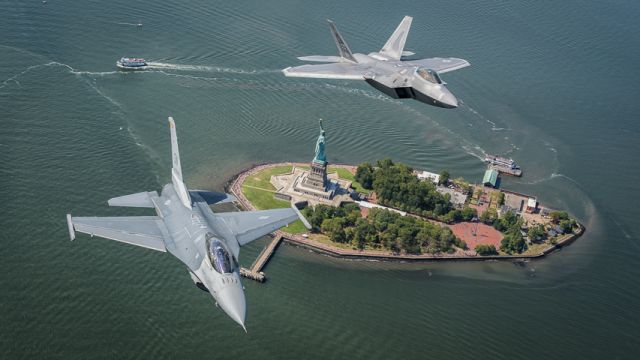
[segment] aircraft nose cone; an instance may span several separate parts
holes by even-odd
[[[245,297],[243,292],[241,286],[227,286],[219,293],[217,301],[219,305],[233,320],[239,324],[246,330],[244,325],[246,313],[246,306]]]
[[[445,106],[443,107],[452,108],[457,108],[458,106],[458,101],[456,97],[450,92],[447,90],[445,90],[444,95],[440,100],[440,102]]]

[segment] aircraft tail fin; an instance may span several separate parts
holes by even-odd
[[[175,122],[173,118],[169,116],[168,120],[169,120],[171,139],[172,163],[172,181],[174,189],[184,206],[190,209],[191,207],[191,200],[188,192],[183,180],[182,173],[179,150],[177,138]]]
[[[331,32],[339,52],[340,57],[347,60],[352,62],[357,63],[356,59],[354,58],[352,53],[349,47],[345,41],[340,34],[335,24],[331,20],[327,20],[329,24]]]
[[[383,47],[379,53],[392,59],[396,60],[400,60],[403,53],[403,51],[413,18],[409,16],[405,16],[401,22]]]

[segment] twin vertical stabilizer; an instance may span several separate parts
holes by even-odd
[[[342,37],[332,20],[327,20],[329,24],[331,32],[339,52],[340,57],[349,61],[353,62],[357,62],[345,40]]]
[[[187,189],[183,181],[177,137],[175,123],[173,117],[168,117],[169,122],[171,138],[172,164],[172,181],[174,189],[183,205],[189,209],[191,209],[191,200]]]
[[[379,53],[391,59],[396,60],[400,60],[403,53],[403,50],[405,45],[412,21],[412,17],[408,16],[405,16],[394,32],[380,51]]]
[[[413,17],[405,16],[394,32],[379,52],[379,54],[393,60],[400,60],[403,55],[403,51],[411,25]],[[339,52],[340,57],[345,60],[357,63],[357,62],[345,40],[343,38],[332,21],[328,20],[331,32]],[[315,59],[302,59],[305,60],[315,61]]]

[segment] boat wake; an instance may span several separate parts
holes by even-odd
[[[510,130],[509,128],[499,127],[497,127],[497,124],[493,121],[487,118],[481,114],[473,108],[468,105],[461,99],[459,99],[459,103],[461,108],[464,108],[482,120],[490,125],[492,131],[506,131]]]
[[[116,112],[127,124],[127,132],[132,139],[136,146],[140,147],[156,164],[162,164],[158,155],[150,148],[143,143],[139,137],[133,131],[128,123],[123,105],[102,91],[91,79],[94,76],[103,76],[121,73],[118,71],[100,72],[82,71],[76,69],[69,65],[59,62],[51,61],[46,63],[30,66],[8,78],[0,83],[0,89],[14,83],[20,86],[19,78],[31,72],[40,68],[56,67],[60,67],[64,69],[75,76],[89,87],[99,96],[116,108]],[[153,173],[158,184],[161,184],[160,173],[154,170]]]
[[[117,22],[114,24],[123,25],[138,27],[141,27],[142,25],[142,23],[133,23],[121,22]]]
[[[181,71],[204,72],[221,73],[244,74],[252,75],[253,74],[262,74],[277,73],[281,70],[258,69],[248,70],[244,69],[224,67],[200,65],[190,65],[155,62],[146,62],[150,69],[173,70]]]
[[[34,70],[44,67],[58,66],[68,69],[70,73],[77,75],[85,75],[102,76],[116,74],[119,72],[115,71],[101,72],[81,71],[77,70],[66,64],[53,61],[42,64],[34,65],[28,67],[22,71],[8,78],[1,83],[0,84],[0,89],[4,88],[12,82],[20,86],[20,83],[17,79],[26,74]]]

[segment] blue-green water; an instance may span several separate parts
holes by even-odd
[[[636,2],[542,1],[251,1],[231,2],[191,1],[5,1],[0,2],[0,226],[0,358],[507,358],[635,358],[639,347],[640,281],[638,210],[639,103],[640,7]],[[121,215],[138,213],[106,206],[109,197],[158,188],[169,180],[168,114],[178,121],[184,171],[191,188],[221,189],[225,179],[253,163],[286,160],[307,161],[312,158],[318,118],[326,119],[328,160],[338,163],[356,163],[388,156],[419,168],[448,171],[473,181],[481,180],[483,152],[507,154],[523,165],[525,177],[502,181],[505,188],[538,195],[542,203],[572,211],[587,227],[587,233],[573,245],[545,259],[521,267],[508,263],[386,264],[332,259],[283,245],[266,270],[270,281],[263,285],[245,281],[248,306],[247,335],[214,306],[212,299],[192,284],[184,268],[171,256],[85,236],[69,243],[64,215]],[[390,100],[363,83],[285,78],[278,70],[299,63],[295,56],[336,53],[324,19],[333,18],[354,52],[377,51],[404,15],[415,16],[407,47],[421,56],[454,56],[468,59],[473,66],[443,76],[463,104],[456,110],[437,109],[417,102]],[[115,60],[122,56],[143,56],[156,64],[151,71],[124,74],[115,70]],[[249,264],[265,242],[260,241],[245,248],[240,262]]]

